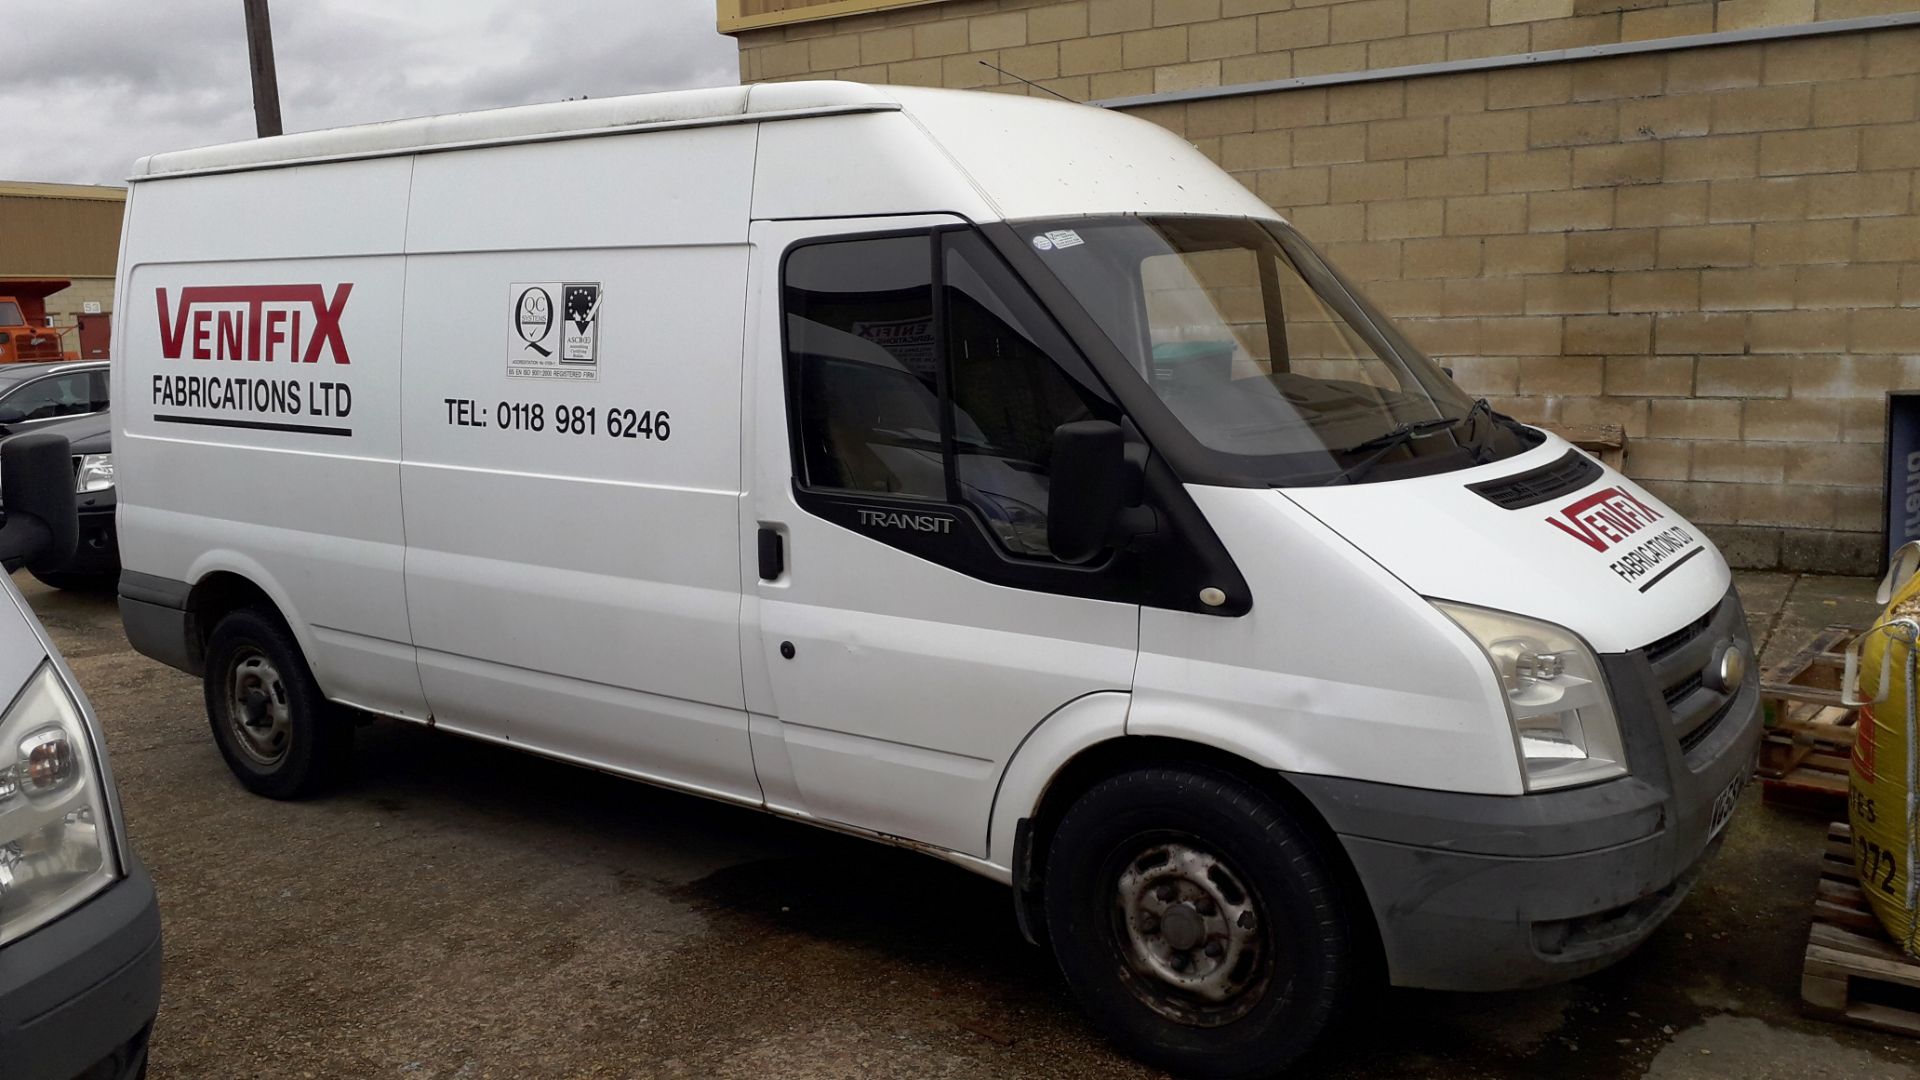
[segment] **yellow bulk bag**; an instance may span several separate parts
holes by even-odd
[[[1910,871],[1920,850],[1916,810],[1920,803],[1920,775],[1916,775],[1916,694],[1920,694],[1920,679],[1916,679],[1916,641],[1920,635],[1920,542],[1906,544],[1897,554],[1876,599],[1887,605],[1873,627],[1848,646],[1844,703],[1860,706],[1850,772],[1849,818],[1860,885],[1873,910],[1895,941],[1910,955],[1920,956],[1917,888],[1920,882]]]

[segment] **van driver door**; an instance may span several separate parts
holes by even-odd
[[[1082,419],[1118,419],[1118,410],[1066,338],[979,233],[953,217],[757,222],[753,226],[743,458],[749,495],[743,508],[743,649],[756,769],[769,804],[810,816],[984,857],[992,798],[1004,767],[1024,737],[1061,706],[1093,692],[1130,690],[1139,634],[1135,576],[1118,553],[1078,567],[1055,560],[1047,548],[1048,465],[1055,428]]]

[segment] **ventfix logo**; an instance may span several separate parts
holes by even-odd
[[[1610,487],[1580,499],[1561,509],[1559,517],[1546,518],[1546,522],[1603,555],[1622,543],[1630,545],[1625,550],[1613,551],[1608,567],[1623,581],[1635,585],[1644,593],[1703,550],[1697,538],[1682,524],[1672,524],[1640,535],[1666,516],[1619,487]]]
[[[167,288],[156,288],[162,355],[168,359],[316,363],[324,351],[335,364],[350,364],[339,322],[353,285],[341,282],[329,298],[321,284],[190,286],[182,288],[176,302],[170,304]]]
[[[1605,553],[1608,549],[1660,519],[1663,515],[1628,493],[1616,487],[1610,487],[1578,500],[1562,509],[1559,517],[1546,519],[1551,525],[1598,552]]]

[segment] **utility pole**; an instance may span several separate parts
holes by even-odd
[[[243,0],[247,27],[251,77],[258,136],[263,138],[282,134],[282,126],[268,7],[268,0]]]

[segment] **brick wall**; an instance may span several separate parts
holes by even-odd
[[[1877,560],[1885,390],[1920,387],[1920,28],[1902,28],[1230,97],[1132,110],[1183,135],[1314,238],[1468,388],[1524,420],[1621,424],[1630,436],[1626,470],[1715,535],[1736,564],[1869,572]],[[745,78],[840,77],[1028,92],[978,63],[981,58],[1080,99],[1920,9],[1920,0],[1736,0],[1667,4],[1638,0],[1101,0],[1033,5],[1021,0],[961,1],[741,35]]]

